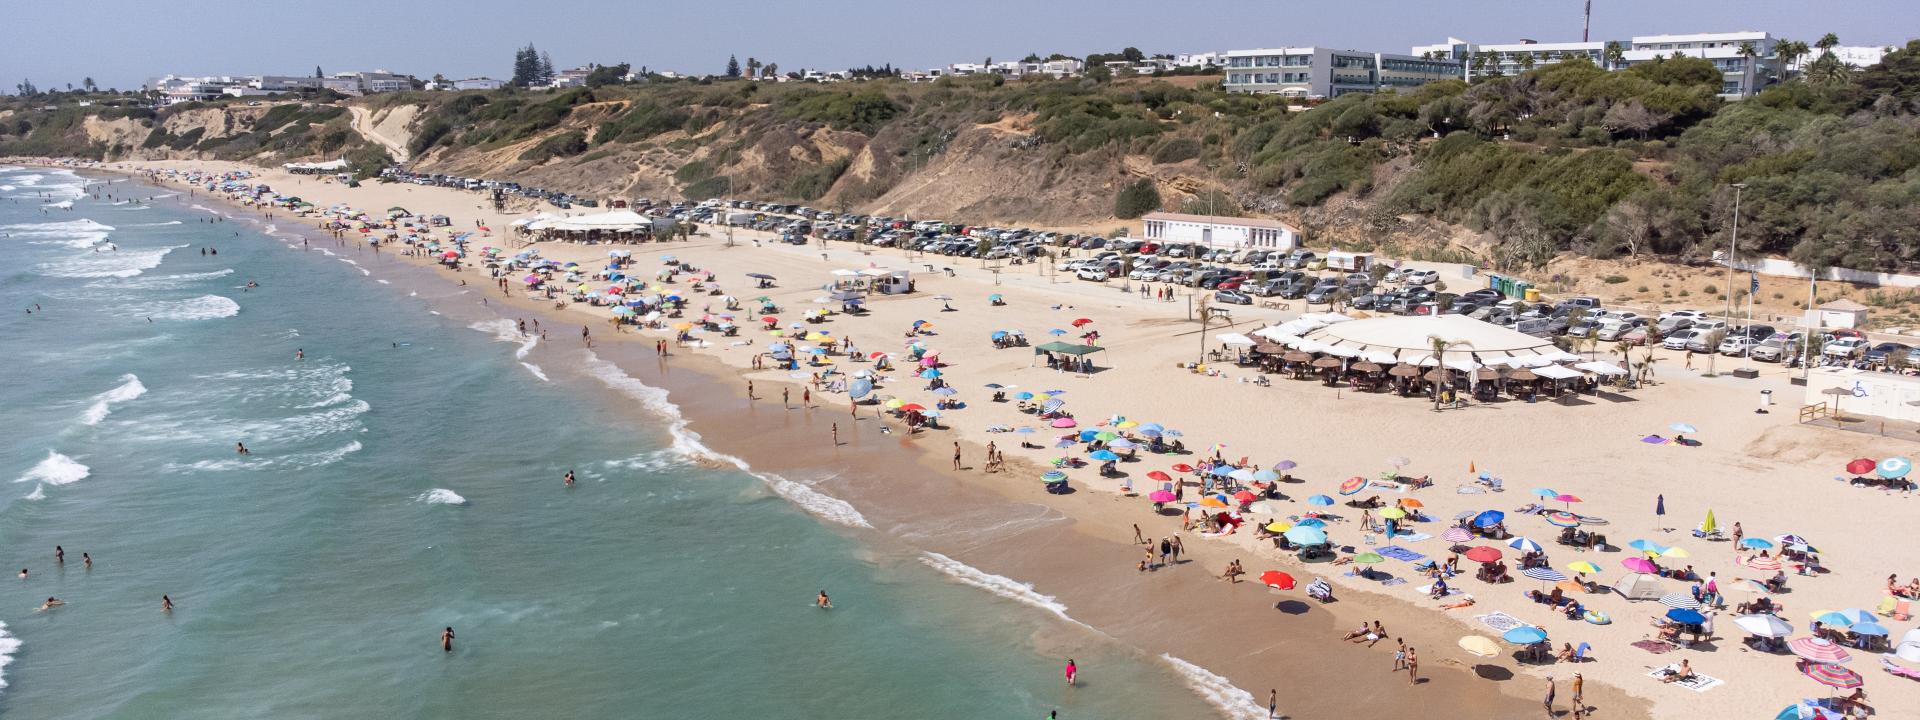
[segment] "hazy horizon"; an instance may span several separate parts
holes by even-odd
[[[910,70],[1055,52],[1077,56],[1134,46],[1151,55],[1307,44],[1396,53],[1454,36],[1480,43],[1579,40],[1583,0],[1490,0],[1454,4],[1382,0],[1361,13],[1307,10],[1327,7],[1296,2],[1180,8],[1146,0],[1061,0],[1041,5],[995,0],[918,7],[871,0],[773,6],[730,0],[653,7],[599,0],[532,4],[482,0],[447,5],[337,0],[322,7],[271,0],[243,5],[194,1],[161,4],[107,0],[83,5],[11,5],[0,28],[0,87],[9,92],[24,78],[47,90],[92,77],[101,88],[134,89],[160,75],[309,75],[317,65],[327,72],[382,69],[421,77],[509,77],[513,51],[529,42],[550,54],[556,67],[622,63],[694,74],[719,73],[730,55],[776,63],[785,71],[889,64]],[[1920,4],[1907,0],[1857,0],[1837,14],[1826,8],[1786,2],[1595,0],[1591,34],[1596,41],[1652,34],[1756,30],[1810,42],[1829,31],[1846,45],[1899,46],[1920,33]]]

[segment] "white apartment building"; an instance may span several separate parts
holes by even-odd
[[[1840,62],[1857,69],[1869,67],[1880,63],[1889,49],[1885,47],[1851,46],[1837,46],[1830,49]],[[1812,49],[1809,55],[1798,58],[1788,66],[1788,70],[1795,73],[1802,72],[1822,55],[1820,50]]]
[[[1566,60],[1584,58],[1600,68],[1613,69],[1607,57],[1608,41],[1542,43],[1527,38],[1515,43],[1479,44],[1449,36],[1445,43],[1410,48],[1413,55],[1457,60],[1462,63],[1463,78],[1470,80],[1483,77],[1516,75],[1534,67],[1541,67]],[[1620,49],[1628,47],[1627,43],[1619,42]]]
[[[1178,67],[1208,68],[1225,66],[1226,61],[1225,54],[1218,52],[1207,52],[1205,53],[1194,53],[1176,54],[1173,58],[1173,66]]]
[[[1449,58],[1423,58],[1418,56],[1309,47],[1227,51],[1226,55],[1224,88],[1233,92],[1272,93],[1290,97],[1330,98],[1352,92],[1373,92],[1378,90],[1415,87],[1429,82],[1461,78],[1463,73],[1461,61]]]
[[[1781,74],[1775,54],[1776,39],[1766,32],[1754,31],[1740,32],[1637,36],[1632,38],[1631,48],[1624,52],[1624,65],[1628,67],[1678,54],[1709,60],[1722,72],[1721,97],[1731,99],[1750,97],[1777,80]]]
[[[457,90],[495,90],[504,87],[506,83],[500,80],[484,77],[457,80],[452,82],[452,89]]]
[[[1152,212],[1143,216],[1143,239],[1161,243],[1196,243],[1209,248],[1254,248],[1266,250],[1288,250],[1300,245],[1301,237],[1297,228],[1275,220],[1198,215],[1162,212]]]

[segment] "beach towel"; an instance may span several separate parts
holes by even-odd
[[[1406,584],[1407,580],[1405,578],[1395,577],[1396,578],[1391,578],[1382,582],[1382,586],[1389,587]]]
[[[1408,531],[1404,531],[1396,534],[1396,541],[1401,542],[1417,542],[1432,539],[1433,535]]]
[[[1456,494],[1482,494],[1486,491],[1478,486],[1466,485],[1456,486]]]
[[[1387,547],[1379,548],[1375,551],[1384,557],[1397,559],[1409,562],[1416,562],[1426,557],[1425,555],[1403,548],[1395,546],[1389,546]]]
[[[1693,678],[1674,682],[1670,684],[1692,690],[1696,692],[1703,692],[1724,683],[1722,680],[1701,674],[1696,671]],[[1670,664],[1653,670],[1648,673],[1648,677],[1659,679],[1663,679],[1669,671],[1676,671],[1679,664]]]
[[[1456,598],[1463,597],[1470,598],[1471,596],[1464,591],[1458,588],[1449,588],[1448,591],[1442,598]],[[1430,596],[1433,589],[1433,583],[1415,588],[1420,594]]]
[[[1641,640],[1630,644],[1631,646],[1645,650],[1653,654],[1663,654],[1671,651],[1675,649],[1674,645],[1662,641],[1654,640]]]
[[[1504,633],[1515,628],[1530,625],[1504,612],[1495,612],[1488,614],[1475,616],[1476,620],[1499,633]],[[1431,588],[1429,585],[1429,593]]]

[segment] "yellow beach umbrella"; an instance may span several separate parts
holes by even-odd
[[[1277,521],[1266,524],[1265,529],[1274,533],[1282,533],[1292,528],[1292,524]]]
[[[768,332],[774,337],[785,337],[785,331],[780,329],[775,329]]]
[[[1690,557],[1690,553],[1684,549],[1679,547],[1671,547],[1659,553],[1659,556],[1673,558],[1686,558]]]
[[[1116,428],[1121,429],[1130,429],[1138,426],[1140,424],[1130,420],[1126,420],[1115,425]]]
[[[691,323],[684,322],[674,325],[674,329],[681,332],[685,332],[691,330],[693,326]]]
[[[1461,648],[1474,655],[1488,658],[1497,656],[1500,652],[1499,645],[1492,640],[1483,636],[1472,635],[1461,638],[1458,643]]]
[[[1598,574],[1601,569],[1589,561],[1575,561],[1567,565],[1568,568],[1577,572],[1583,573]]]
[[[1406,513],[1403,509],[1390,507],[1380,511],[1379,515],[1383,518],[1397,520],[1406,517]]]
[[[1705,520],[1700,529],[1701,532],[1709,534],[1717,531],[1717,525],[1713,511],[1709,508]]]
[[[827,334],[815,331],[816,332],[809,332],[805,337],[806,341],[817,342],[824,341],[830,339]]]
[[[885,407],[892,409],[897,409],[905,405],[905,401],[898,398],[888,400],[885,404]]]

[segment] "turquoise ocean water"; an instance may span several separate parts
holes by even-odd
[[[1005,581],[876,540],[854,509],[772,477],[696,459],[710,452],[676,423],[670,402],[613,366],[538,347],[475,312],[458,287],[392,282],[355,264],[352,250],[300,251],[298,237],[193,207],[168,189],[88,180],[64,171],[0,167],[0,429],[0,562],[10,575],[0,582],[0,715],[27,718],[175,717],[1010,718],[1147,718],[1218,716],[1218,702],[1161,659],[1078,638],[1089,686],[1064,689],[1049,638],[1081,632]],[[456,653],[440,652],[440,628],[457,630]],[[820,588],[834,594],[835,611],[809,607]],[[35,610],[50,595],[68,603],[49,612]],[[566,469],[578,472],[580,488],[561,487]]]

